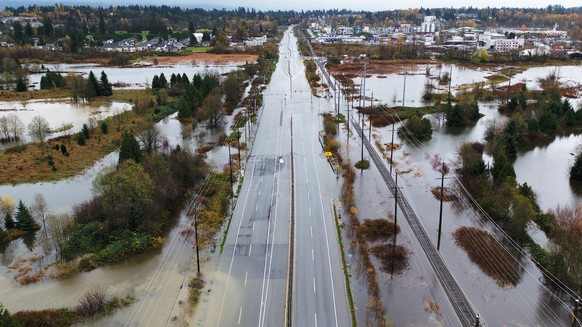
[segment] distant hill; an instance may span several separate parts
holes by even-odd
[[[15,7],[35,5],[48,6],[53,6],[55,3],[67,5],[79,5],[97,7],[99,6],[104,7],[108,7],[112,5],[118,6],[123,5],[131,5],[160,6],[160,2],[155,0],[124,0],[122,4],[118,1],[110,0],[36,0],[5,0],[0,2],[0,9],[3,9],[7,7]],[[189,8],[201,8],[206,10],[219,9],[225,9],[229,10],[234,9],[234,7],[217,4],[197,3],[193,1],[177,0],[171,0],[164,2],[165,5]]]

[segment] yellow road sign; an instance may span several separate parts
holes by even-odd
[[[331,157],[333,155],[332,152],[327,151],[323,153],[325,154],[324,155],[327,157]]]

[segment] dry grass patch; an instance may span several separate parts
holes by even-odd
[[[445,187],[442,194],[442,200],[446,202],[450,202],[458,200],[457,199],[456,195],[455,195],[448,191],[446,187]],[[441,200],[441,188],[442,187],[439,186],[431,188],[431,192],[437,200]]]
[[[66,136],[48,140],[42,144],[29,144],[20,151],[7,150],[0,152],[0,168],[3,172],[0,176],[0,184],[10,184],[31,183],[45,181],[53,181],[68,178],[77,175],[105,156],[118,148],[121,140],[122,132],[127,131],[135,134],[150,126],[151,122],[146,116],[138,115],[132,111],[128,111],[117,116],[106,119],[109,129],[108,133],[104,134],[98,127],[92,131],[91,137],[84,146],[78,145],[76,141],[76,135]],[[66,146],[69,156],[64,155],[54,147],[62,144]]]
[[[425,311],[426,311],[434,315],[440,320],[442,321],[443,317],[443,314],[441,309],[439,305],[435,300],[431,299],[427,299],[426,301],[425,299]]]
[[[370,247],[370,252],[379,260],[381,265],[380,269],[386,273],[391,273],[397,275],[403,273],[409,266],[409,251],[405,247],[398,245],[394,246],[391,244],[384,244],[380,245],[377,245],[371,248]]]
[[[394,236],[394,222],[386,219],[365,219],[359,230],[365,237],[368,242],[386,241],[390,239]],[[400,228],[397,224],[396,229],[396,233],[400,233]]]
[[[457,244],[466,251],[471,261],[475,263],[483,272],[495,280],[500,287],[511,287],[517,284],[520,278],[520,275],[511,257],[492,235],[485,231],[471,227],[461,227],[454,231],[453,235]]]

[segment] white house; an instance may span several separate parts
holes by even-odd
[[[250,38],[244,41],[244,45],[247,46],[261,46],[267,41],[267,37],[266,35],[262,35],[264,36]]]

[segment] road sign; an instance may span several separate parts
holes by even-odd
[[[327,157],[331,157],[333,155],[332,152],[327,151],[323,153],[325,154],[324,155]]]

